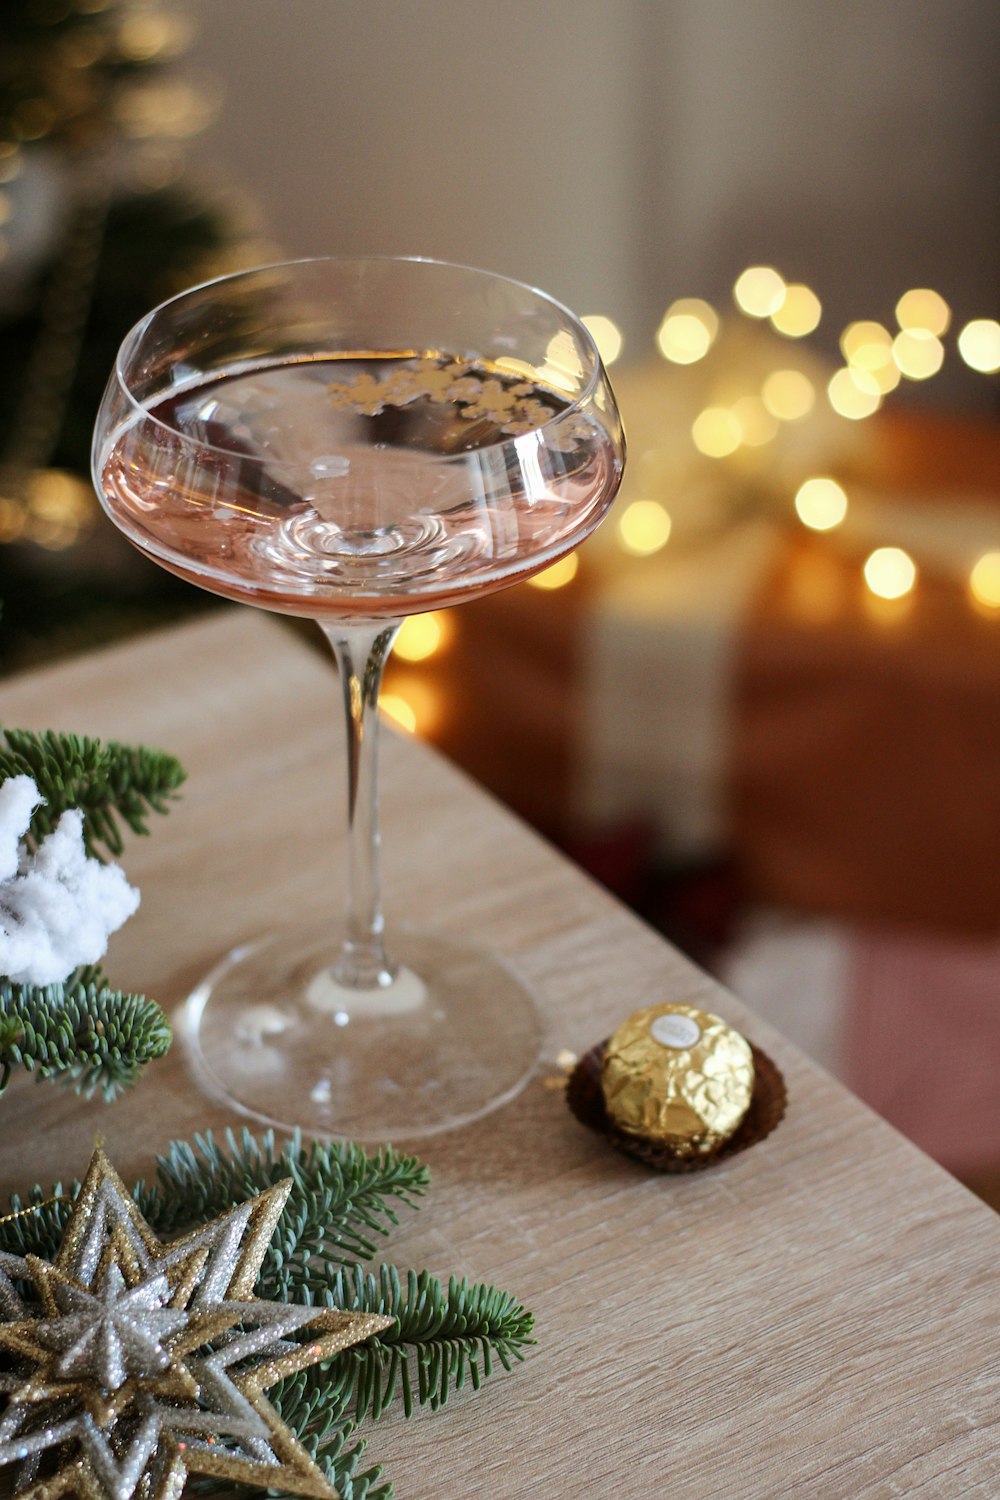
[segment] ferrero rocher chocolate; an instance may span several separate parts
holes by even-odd
[[[602,1084],[609,1119],[620,1131],[658,1143],[681,1158],[714,1153],[735,1132],[749,1107],[755,1081],[752,1050],[744,1038],[718,1017],[685,1004],[666,1004],[640,1010],[628,1018],[607,1043],[604,1054]]]

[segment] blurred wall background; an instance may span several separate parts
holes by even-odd
[[[910,285],[936,286],[953,305],[956,320],[996,314],[1000,206],[995,82],[1000,51],[1000,6],[986,0],[632,0],[496,0],[480,6],[461,0],[284,0],[210,0],[194,7],[202,32],[191,66],[216,76],[222,94],[219,115],[197,143],[202,170],[255,196],[270,232],[289,254],[376,252],[429,255],[476,263],[540,284],[582,312],[606,311],[624,327],[630,352],[646,351],[665,304],[678,295],[722,296],[744,264],[763,260],[815,286],[824,303],[830,342],[851,318],[890,318],[896,298]],[[917,393],[916,399],[989,407],[991,387],[954,369]]]

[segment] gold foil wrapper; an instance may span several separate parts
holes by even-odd
[[[605,1047],[602,1082],[608,1116],[621,1131],[659,1143],[679,1156],[707,1155],[717,1150],[737,1129],[750,1105],[754,1084],[754,1066],[750,1044],[720,1018],[689,1005],[666,1004],[637,1011],[620,1026]]]

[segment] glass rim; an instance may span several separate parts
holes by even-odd
[[[494,451],[516,444],[561,424],[581,412],[592,399],[602,377],[608,376],[593,336],[580,317],[559,300],[533,284],[467,264],[430,257],[374,254],[370,255],[310,256],[269,262],[221,274],[183,289],[149,309],[125,334],[115,355],[113,376],[125,400],[136,415],[169,433],[172,438],[206,453],[282,471],[309,468],[304,460],[280,460],[238,453],[189,434],[158,417],[135,395],[123,369],[123,362],[133,351],[155,317],[199,292],[267,272],[314,265],[362,265],[373,264],[426,265],[445,270],[469,273],[531,294],[570,320],[592,362],[584,387],[570,400],[569,393],[551,392],[559,399],[568,398],[565,407],[526,432],[506,435],[473,450],[437,456],[437,461],[444,464],[468,461],[470,455]]]

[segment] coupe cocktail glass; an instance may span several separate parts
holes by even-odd
[[[568,311],[531,287],[483,272],[431,261],[388,259],[301,261],[239,273],[187,291],[148,314],[124,341],[97,420],[94,477],[110,518],[141,551],[171,572],[229,599],[316,620],[333,646],[342,685],[348,748],[347,910],[344,927],[253,936],[222,959],[188,1000],[185,1030],[205,1090],[254,1118],[320,1135],[386,1139],[428,1134],[474,1118],[518,1092],[537,1060],[541,1030],[532,997],[506,964],[458,940],[400,928],[384,936],[378,877],[377,701],[383,666],[403,617],[483,595],[530,577],[576,546],[601,520],[620,484],[625,449],[614,398],[590,335]]]

